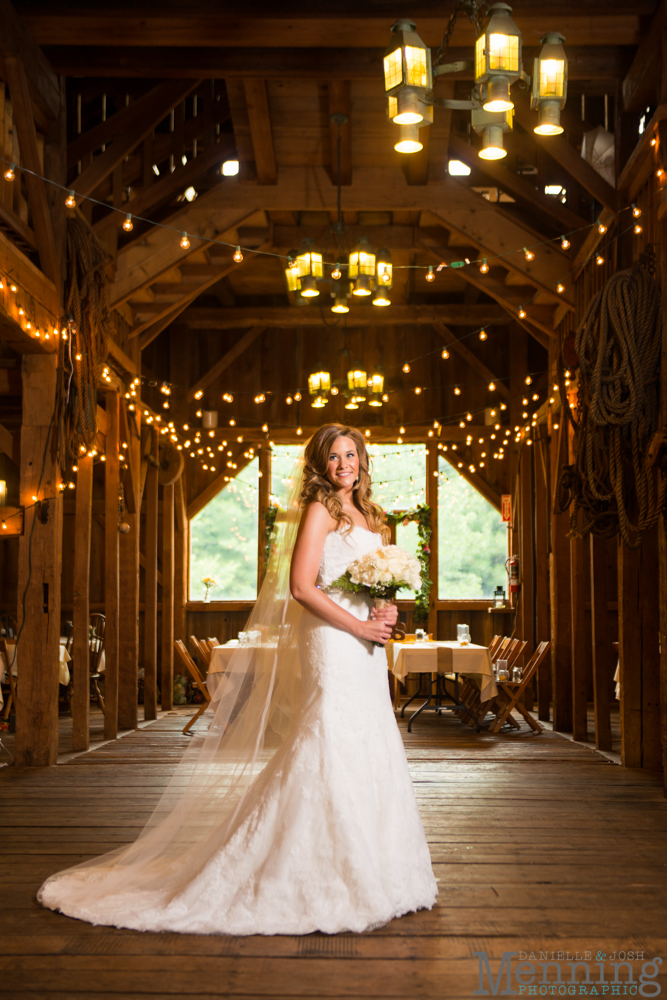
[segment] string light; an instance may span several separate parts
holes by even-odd
[[[461,394],[461,390],[458,385],[456,385],[453,390],[455,395],[458,396]]]
[[[483,261],[479,269],[480,273],[485,274],[489,273],[489,266],[486,259],[483,259]]]
[[[442,350],[441,354],[441,358],[446,360],[451,356],[446,348]]]
[[[487,334],[485,330],[481,330],[479,333],[479,338],[482,342],[487,340]]]
[[[491,381],[493,382],[490,382],[488,387],[489,391],[495,391],[496,387],[495,382]]]
[[[13,181],[15,178],[15,166],[17,166],[13,163],[4,171],[4,179],[9,182]]]
[[[634,234],[637,235],[641,234],[643,231],[642,225],[638,224],[634,226]]]
[[[301,401],[302,397],[301,393],[300,392],[296,392],[293,397],[296,402],[297,402]]]
[[[133,231],[133,226],[132,217],[130,213],[128,213],[123,223],[122,227],[124,231],[129,232]]]
[[[534,252],[525,247],[523,249],[526,261],[530,262],[530,261],[534,260],[535,256]]]
[[[531,375],[527,375],[525,379],[525,384],[528,385],[532,384],[532,377]]]
[[[421,387],[415,387],[414,391],[416,395],[420,395],[422,391]]]
[[[519,308],[518,315],[520,319],[525,319],[527,314],[523,308]]]
[[[203,390],[197,390],[194,394],[194,399],[198,400],[202,398],[203,396]]]
[[[75,190],[70,190],[65,202],[66,207],[72,209],[76,207]]]
[[[597,227],[598,232],[600,235],[604,235],[607,231],[607,227],[604,223],[600,222]]]
[[[641,208],[637,206],[633,202],[632,207],[632,211],[633,217],[638,218],[641,216],[642,212]]]
[[[184,230],[180,242],[180,247],[183,249],[188,249],[190,246],[190,242],[187,234]]]
[[[402,371],[405,373],[409,373],[411,369],[409,363],[405,363],[402,367]]]
[[[559,294],[562,294],[565,290],[565,286],[561,283],[557,284],[557,289],[556,289]]]
[[[243,255],[241,249],[239,245],[235,246],[235,251],[233,255],[233,260],[238,263],[243,262]]]
[[[603,265],[605,261],[604,257],[600,254],[596,256],[595,261],[597,265]]]
[[[342,275],[342,272],[337,262],[331,273],[331,278],[336,281],[340,279]]]
[[[429,265],[429,268],[427,273],[425,277],[427,281],[431,282],[435,280],[435,274],[433,270],[433,265]]]
[[[569,240],[564,236],[561,236],[561,247],[564,251],[565,250],[569,249],[571,245]]]

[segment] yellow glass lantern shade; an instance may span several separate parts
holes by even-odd
[[[540,97],[545,97],[562,98],[565,84],[565,60],[547,59],[539,59],[539,87]]]
[[[369,387],[372,393],[375,393],[381,395],[384,391],[384,375],[376,373],[371,376],[369,381],[370,383]]]
[[[311,276],[314,278],[323,278],[323,271],[322,254],[315,249],[316,245],[314,240],[310,239],[304,239],[299,253],[296,258],[297,266],[297,271],[300,278]]]
[[[385,92],[393,94],[406,87],[413,87],[423,90],[430,89],[432,82],[430,51],[415,31],[416,25],[409,19],[400,19],[392,25],[393,40],[384,55],[383,63]]]
[[[566,96],[567,78],[567,61],[562,43],[566,40],[563,35],[557,32],[549,32],[541,38],[542,46],[539,58],[535,60],[533,86],[533,102],[544,100],[558,100],[564,102]]]
[[[517,74],[519,70],[519,38],[515,35],[509,35],[498,33],[488,35],[487,57],[488,69],[506,73]]]
[[[329,372],[322,371],[311,374],[308,378],[309,392],[312,395],[329,392],[331,388],[331,377]]]
[[[371,243],[366,237],[362,237],[359,241],[356,248],[349,254],[348,265],[348,276],[350,280],[355,280],[361,275],[365,275],[371,277],[375,277],[376,256],[372,249]]]
[[[348,389],[351,391],[358,390],[365,390],[367,385],[367,373],[363,370],[356,369],[348,371],[347,376]]]
[[[521,74],[521,57],[522,41],[520,32],[510,15],[512,7],[504,3],[495,3],[489,10],[490,18],[485,31],[478,38],[475,45],[475,79],[478,83],[489,79],[494,75],[500,74],[516,80]]]
[[[301,290],[301,284],[297,269],[292,267],[287,267],[285,270],[285,274],[288,290],[291,292],[296,292]]]

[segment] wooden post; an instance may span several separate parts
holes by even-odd
[[[146,558],[144,603],[145,607],[144,622],[144,720],[157,719],[157,590],[158,568],[158,461],[159,437],[157,429],[153,427],[151,431],[152,445],[146,476],[145,492],[146,496],[145,539],[145,552]]]
[[[552,437],[552,457],[551,480],[552,484],[551,509],[551,546],[550,569],[552,689],[554,730],[572,731],[572,681],[570,660],[571,654],[570,558],[570,548],[567,533],[569,529],[569,516],[567,512],[560,514],[554,514],[555,490],[561,466],[567,461],[567,429],[563,426],[562,412],[559,429]]]
[[[587,717],[587,677],[586,670],[588,633],[585,620],[585,605],[588,599],[588,577],[584,538],[570,538],[570,591],[572,682],[572,731],[574,739],[584,741],[588,740]]]
[[[72,656],[73,682],[72,714],[73,724],[73,750],[78,751],[88,750],[89,743],[90,665],[89,622],[89,598],[93,465],[93,457],[85,455],[79,459],[76,486],[76,521],[73,581],[73,633]]]
[[[174,484],[163,486],[162,547],[162,637],[161,660],[161,706],[163,710],[170,710],[173,706],[173,661],[174,607]]]
[[[174,552],[174,638],[186,642],[186,603],[188,599],[188,563],[189,541],[189,524],[185,501],[183,475],[175,482],[175,501],[176,526]]]
[[[119,645],[119,541],[118,518],[119,482],[119,393],[115,390],[105,392],[107,423],[105,462],[105,672],[105,714],[104,733],[105,739],[116,739],[118,729]]]
[[[439,481],[438,468],[438,451],[434,439],[427,444],[427,466],[426,501],[431,510],[431,525],[432,531],[430,543],[429,568],[429,575],[432,583],[429,600],[428,632],[432,634],[434,639],[438,639],[437,632],[438,563],[438,485]]]
[[[663,751],[663,791],[667,798],[667,527],[664,511],[658,523],[659,595],[659,645],[660,667],[661,739]],[[663,217],[660,223],[659,234],[659,258],[663,313],[662,334],[662,347],[660,373],[660,417],[659,426],[664,428],[667,421],[667,251],[667,219]],[[667,58],[663,58],[663,90],[667,81]],[[663,48],[666,42],[665,33],[663,29]]]
[[[618,537],[618,605],[619,627],[619,657],[621,693],[620,705],[621,751],[622,764],[627,767],[641,767],[641,660],[642,638],[639,585],[641,556],[639,552],[629,551]]]
[[[141,437],[137,426],[125,416],[128,449],[124,449],[131,473],[125,476],[124,486],[126,501],[124,520],[130,527],[130,532],[119,534],[119,574],[120,590],[119,613],[119,696],[118,721],[120,729],[133,729],[137,727],[138,719],[139,608],[140,549],[140,485]]]
[[[51,453],[56,385],[56,357],[33,354],[24,356],[22,362],[23,404],[20,462],[20,505],[25,506],[24,533],[19,540],[18,597],[17,618],[21,632],[16,661],[20,678],[17,702],[15,761],[17,765],[44,766],[55,764],[58,750],[58,700],[63,501],[59,494],[60,471]],[[48,505],[34,506],[33,496],[49,498]]]
[[[548,475],[549,471],[548,452],[548,440],[546,436],[546,428],[543,424],[539,429],[539,438],[536,442],[533,465],[534,479],[534,499],[535,563],[536,568],[535,591],[536,596],[535,625],[535,641],[537,645],[549,636],[549,579],[548,575],[549,547],[548,530],[549,502]],[[551,688],[551,674],[548,659],[545,659],[538,669],[538,716],[540,720],[550,721]]]
[[[259,526],[258,533],[258,571],[257,588],[258,594],[263,582],[267,567],[266,548],[266,522],[265,518],[270,506],[271,478],[271,447],[265,443],[258,451],[259,462],[258,507]]]
[[[528,642],[523,662],[527,663],[535,647],[534,551],[533,539],[532,482],[533,446],[524,444],[520,454],[519,477],[519,535],[521,576],[522,580],[519,613],[519,622],[520,638]]]
[[[591,629],[593,676],[595,739],[596,749],[610,751],[612,747],[610,713],[610,685],[613,672],[612,665],[614,661],[613,648],[608,629],[608,576],[606,539],[590,535]]]
[[[641,657],[642,719],[642,768],[657,769],[662,765],[660,685],[658,549],[658,533],[656,527],[645,533],[641,550],[640,584],[642,637]]]

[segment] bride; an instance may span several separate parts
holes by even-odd
[[[90,922],[142,930],[243,935],[363,932],[410,911],[434,905],[437,888],[387,684],[386,642],[397,617],[395,606],[376,613],[365,596],[340,592],[330,586],[356,558],[382,545],[383,513],[372,501],[369,461],[362,435],[355,429],[328,423],[313,435],[287,484],[289,491],[277,520],[277,534],[265,581],[247,627],[262,632],[261,646],[235,648],[224,674],[208,675],[212,696],[208,729],[196,734],[142,834],[133,844],[48,878],[37,895],[44,906]]]

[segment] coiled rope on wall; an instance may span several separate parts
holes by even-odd
[[[58,417],[58,447],[62,466],[66,467],[68,459],[75,460],[83,450],[89,451],[94,445],[97,434],[97,383],[107,358],[108,342],[112,329],[112,322],[108,299],[108,281],[105,272],[109,260],[100,242],[84,219],[77,215],[67,219],[67,253],[66,312],[70,318],[70,335],[67,340],[61,338],[59,348],[59,365],[60,375],[57,407]]]
[[[570,516],[571,534],[580,537],[589,533],[609,538],[619,532],[628,549],[639,549],[644,533],[655,525],[664,505],[667,480],[648,460],[649,445],[659,426],[659,382],[662,332],[660,288],[654,278],[639,265],[615,274],[592,299],[574,340],[579,367],[576,419],[563,396],[563,409],[574,425],[575,464],[562,467],[557,485],[556,504],[562,513],[571,505]]]

